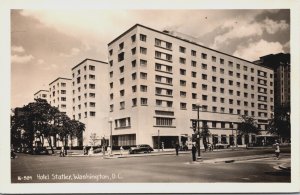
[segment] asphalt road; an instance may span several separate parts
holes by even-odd
[[[148,182],[193,182],[283,182],[290,182],[290,172],[279,169],[279,165],[290,161],[290,153],[282,153],[279,160],[274,159],[273,149],[262,149],[258,150],[228,151],[202,153],[203,162],[192,163],[190,154],[152,156],[147,156],[127,158],[105,159],[101,157],[67,157],[18,154],[18,159],[11,159],[11,165],[12,183],[93,183]],[[241,160],[230,163],[214,163],[214,160],[225,158],[247,157],[261,154],[263,158],[248,160]]]

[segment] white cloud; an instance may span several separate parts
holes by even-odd
[[[11,48],[12,52],[20,53],[24,53],[25,51],[23,47],[21,46],[12,46]]]
[[[41,64],[44,64],[45,63],[43,59],[40,59],[36,62],[40,65]]]
[[[78,53],[79,55],[80,49],[76,48],[72,48],[70,52],[71,53],[65,54],[67,53],[60,53],[59,55],[63,57],[72,57],[77,55]]]
[[[244,47],[238,47],[238,48],[234,53],[233,55],[241,58],[246,59],[250,61],[258,60],[259,58],[260,57],[265,55],[278,53],[283,52],[283,46],[278,42],[268,42],[262,39],[261,40],[253,43],[250,43],[248,46]]]
[[[30,55],[22,55],[24,56],[16,55],[12,55],[11,58],[12,63],[20,63],[18,64],[26,63],[34,59],[34,56]]]
[[[279,31],[281,30],[285,30],[288,29],[289,25],[290,24],[287,24],[285,20],[281,20],[277,22],[268,18],[266,18],[263,23],[264,24],[262,24],[266,31],[270,34],[274,34]]]
[[[285,20],[275,21],[268,18],[267,18],[260,23],[256,22],[254,22],[252,18],[251,19],[239,20],[229,20],[225,22],[221,25],[221,29],[228,29],[228,31],[215,37],[213,44],[209,46],[215,49],[219,49],[223,44],[223,46],[229,43],[230,40],[237,39],[261,36],[265,31],[269,34],[274,34],[282,30],[284,30],[288,29],[289,25],[290,24],[287,24]]]

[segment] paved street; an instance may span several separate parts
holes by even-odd
[[[191,154],[181,154],[178,156],[172,155],[150,156],[146,156],[127,158],[103,159],[100,157],[67,157],[18,154],[18,159],[12,159],[12,182],[33,183],[58,183],[62,182],[79,183],[87,183],[91,182],[100,183],[115,182],[113,183],[126,182],[290,182],[290,172],[280,169],[279,165],[285,164],[290,162],[290,153],[282,153],[279,160],[274,159],[273,149],[263,149],[255,150],[251,150],[208,152],[202,154],[203,158],[201,162],[192,163],[191,158]],[[224,159],[235,159],[235,161],[229,161],[225,163]]]

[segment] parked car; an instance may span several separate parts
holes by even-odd
[[[139,145],[130,147],[129,152],[130,154],[134,154],[143,152],[145,153],[149,153],[153,151],[153,148],[151,146],[144,144]]]
[[[217,143],[215,146],[216,149],[223,149],[228,148],[231,146],[229,144],[225,143]]]

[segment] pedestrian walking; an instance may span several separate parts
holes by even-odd
[[[275,153],[277,160],[279,159],[280,151],[280,147],[278,142],[276,140],[275,149]]]
[[[179,147],[180,147],[178,143],[178,141],[175,145],[176,154],[178,157],[179,151]]]
[[[122,146],[120,148],[120,153],[122,157],[124,150]]]
[[[64,146],[62,146],[60,152],[60,157],[65,157],[65,151]]]
[[[192,146],[192,157],[193,161],[196,161],[196,152],[197,150],[194,144]]]
[[[84,155],[88,155],[88,151],[86,146],[84,146],[83,149],[83,153]]]

